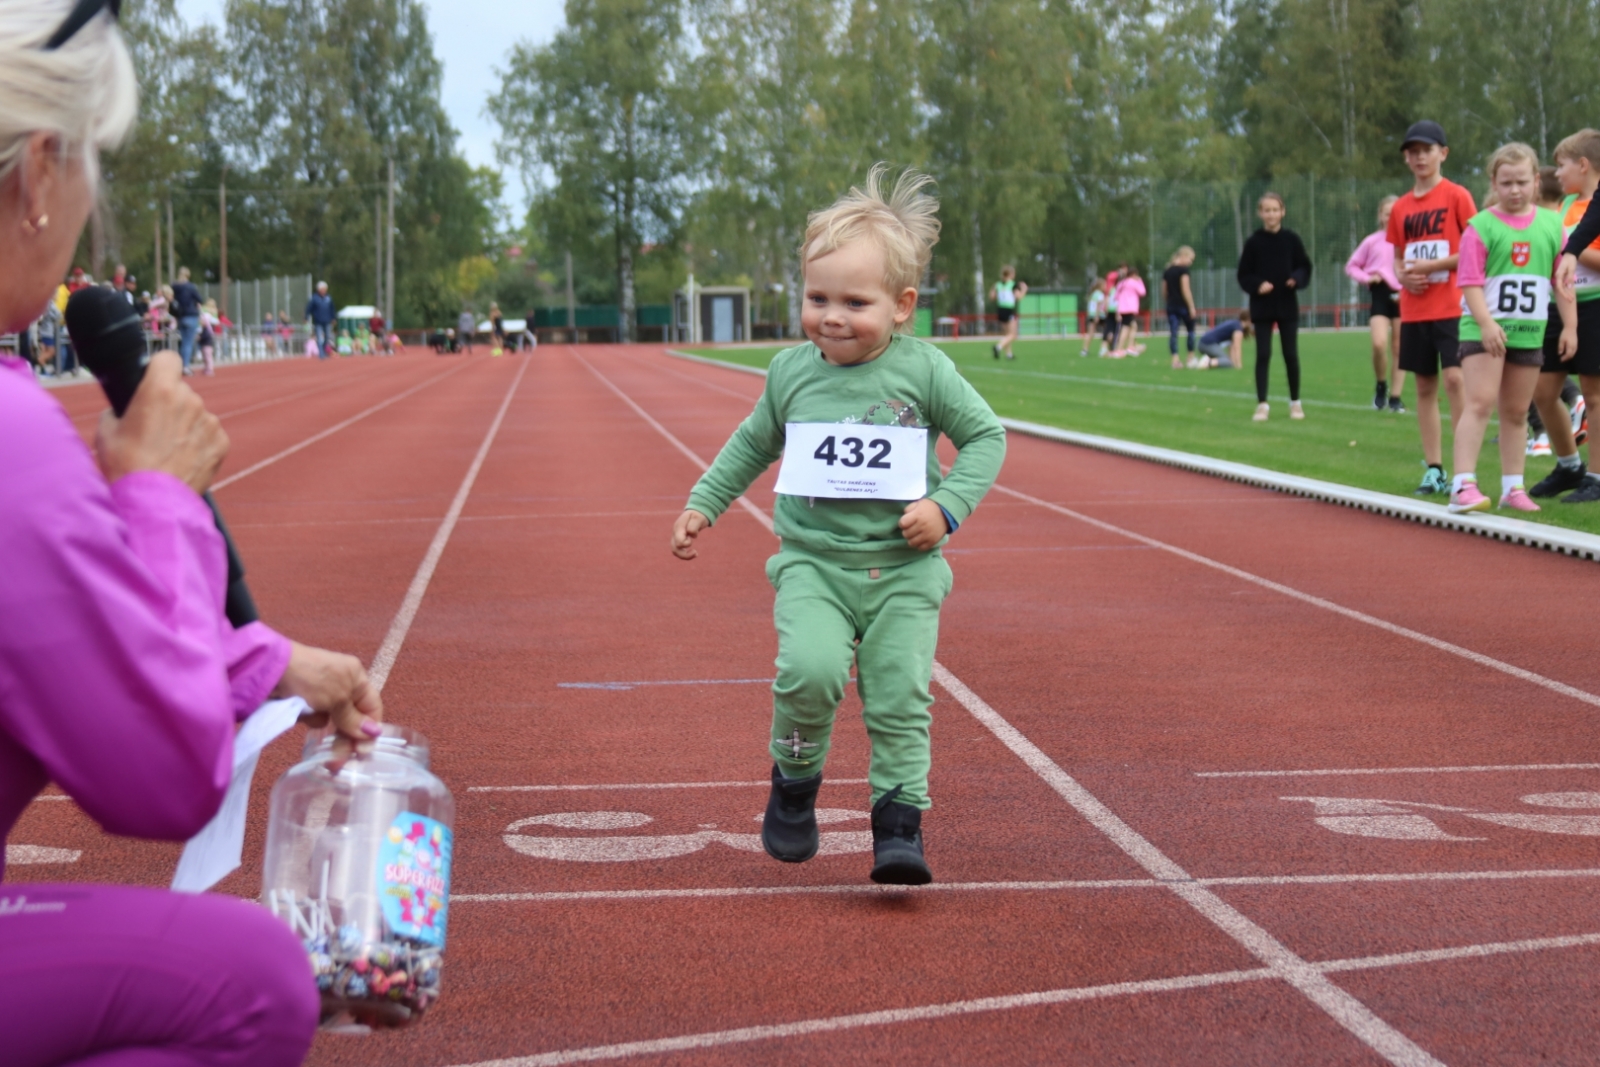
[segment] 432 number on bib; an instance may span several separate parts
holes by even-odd
[[[889,458],[892,452],[892,442],[885,438],[875,437],[863,442],[862,438],[853,436],[844,437],[836,442],[835,436],[829,434],[817,447],[812,456],[832,467],[836,462],[847,468],[863,467],[888,470],[893,468]]]

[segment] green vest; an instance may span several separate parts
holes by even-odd
[[[1484,295],[1491,316],[1504,330],[1508,348],[1541,348],[1547,324],[1552,291],[1551,278],[1562,244],[1561,217],[1548,209],[1536,208],[1534,220],[1523,230],[1514,229],[1487,210],[1478,213],[1469,222],[1487,250]],[[1459,334],[1460,340],[1482,342],[1481,330],[1464,302]]]
[[[1002,308],[1016,308],[1015,281],[997,281],[995,287],[998,306]]]

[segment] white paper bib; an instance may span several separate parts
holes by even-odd
[[[919,500],[927,493],[927,428],[840,423],[787,423],[784,454],[775,490],[779,494],[806,497],[908,501]]]
[[[1411,262],[1423,262],[1449,258],[1449,241],[1441,239],[1414,241],[1406,244],[1404,258]],[[1434,283],[1447,282],[1449,278],[1449,271],[1438,271],[1428,274],[1428,281]]]
[[[1551,296],[1551,282],[1544,277],[1522,274],[1510,274],[1488,277],[1485,282],[1484,294],[1491,316],[1496,319],[1543,320],[1547,318]]]

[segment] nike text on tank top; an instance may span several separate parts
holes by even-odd
[[[1536,209],[1533,221],[1524,229],[1516,230],[1489,211],[1480,212],[1468,222],[1486,249],[1484,296],[1491,317],[1504,329],[1508,348],[1538,348],[1542,345],[1548,319],[1552,288],[1550,280],[1562,242],[1560,217],[1547,209]],[[1482,341],[1478,323],[1466,308],[1464,299],[1459,335],[1461,341]]]

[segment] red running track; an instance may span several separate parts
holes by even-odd
[[[236,368],[205,385],[216,409],[269,405],[226,420],[235,447],[226,475],[274,460],[219,491],[267,618],[296,637],[371,655],[402,640],[385,692],[392,716],[423,729],[461,806],[445,1000],[410,1033],[320,1038],[313,1063],[447,1067],[577,1063],[1592,1063],[1600,953],[1600,755],[1591,741],[1600,677],[1583,624],[1597,575],[1590,564],[1016,436],[999,487],[946,549],[958,579],[943,621],[928,851],[939,882],[926,890],[877,890],[867,882],[865,738],[848,700],[820,805],[832,809],[823,856],[797,868],[771,862],[756,847],[773,642],[762,562],[775,546],[760,518],[737,508],[705,536],[698,562],[671,559],[666,534],[691,483],[759,393],[760,379],[635,348],[581,347],[506,359],[395,359]],[[177,848],[105,838],[71,803],[37,802],[11,837],[12,844],[81,851],[78,861],[13,866],[12,879],[167,881]],[[254,799],[246,868],[218,888],[248,896],[257,892],[265,794],[296,746],[269,751]],[[393,624],[408,588],[421,603],[408,629]],[[749,496],[756,509],[771,509],[770,475]],[[68,410],[92,415],[93,397],[66,392]],[[417,568],[443,543],[425,590]]]

